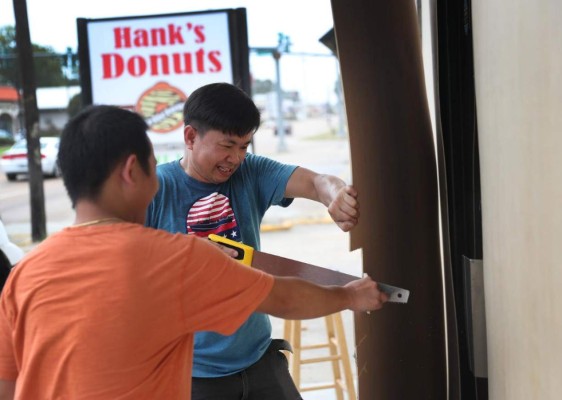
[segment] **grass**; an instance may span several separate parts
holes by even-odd
[[[12,146],[0,146],[0,155],[1,155]]]

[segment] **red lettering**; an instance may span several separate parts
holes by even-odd
[[[143,29],[135,29],[133,32],[134,37],[131,36],[131,27],[118,28],[114,28],[114,41],[116,49],[122,48],[141,47],[169,45],[182,45],[186,43],[182,35],[182,27],[172,24],[168,24],[166,28],[153,28],[149,30]],[[196,28],[203,29],[201,25]],[[200,32],[198,36],[203,35]]]
[[[123,48],[130,48],[131,46],[130,28],[126,27],[128,28],[115,28],[114,31],[114,39],[115,47],[116,49]]]
[[[209,69],[209,72],[220,72],[222,69],[222,63],[221,63],[219,58],[221,54],[220,51],[210,51],[208,55],[208,58],[212,65]]]
[[[196,57],[197,72],[205,72],[205,62],[204,64],[205,58],[204,60],[205,53],[204,49],[200,49],[195,53]]]
[[[143,29],[139,29],[135,30],[134,35],[135,37],[133,42],[135,47],[145,47],[149,46],[149,42],[148,35],[147,31]]]
[[[174,71],[176,74],[187,73],[193,73],[192,62],[192,53],[186,53],[180,54],[175,52],[172,56],[173,58]],[[183,59],[183,64],[182,62]]]
[[[146,60],[140,56],[133,56],[128,60],[127,64],[127,68],[128,72],[133,76],[137,76],[135,77],[142,76],[146,72],[147,66]]]
[[[131,77],[139,77],[149,74],[152,76],[157,76],[175,74],[212,73],[217,73],[223,70],[220,50],[214,50],[207,52],[202,48],[194,52],[189,52],[165,54],[154,54],[147,56],[135,55],[127,58],[122,55],[115,53],[110,53],[102,54],[102,75],[103,79],[114,79],[127,75]]]
[[[102,54],[103,79],[107,79],[116,78],[122,75],[124,71],[124,61],[122,57],[118,54]]]
[[[196,35],[195,43],[203,43],[205,40],[204,30],[204,26],[200,25],[196,25],[194,29],[194,32]]]
[[[180,26],[174,26],[173,24],[169,24],[168,27],[169,43],[170,45],[179,44],[184,44],[184,42],[183,37],[182,37],[180,32],[181,28]]]
[[[167,43],[166,38],[166,31],[162,28],[153,28],[155,29],[151,29],[151,45],[154,46],[164,45]]]
[[[168,55],[164,54],[159,55],[152,55],[149,57],[150,61],[150,75],[156,76],[161,74],[168,75],[170,74],[169,67],[169,62]],[[161,66],[162,72],[159,71],[159,65]]]

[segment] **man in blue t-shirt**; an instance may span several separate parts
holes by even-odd
[[[296,198],[306,198],[323,203],[338,226],[346,232],[356,225],[359,212],[356,190],[337,177],[318,174],[305,168],[282,164],[267,158],[247,153],[247,149],[260,124],[260,113],[250,97],[237,87],[225,82],[202,86],[190,95],[184,107],[184,127],[185,154],[182,159],[158,166],[159,191],[149,207],[146,224],[151,227],[206,237],[212,233],[245,243],[257,249],[260,247],[259,228],[265,212],[272,205],[288,206]],[[282,340],[272,340],[269,316],[255,312],[234,335],[224,336],[210,332],[197,333],[195,337],[192,394],[192,400],[214,399],[237,400],[244,394],[248,400],[293,400],[301,398],[289,374],[286,357],[279,350],[289,349],[290,345]]]

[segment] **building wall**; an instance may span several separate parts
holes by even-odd
[[[0,129],[3,129],[13,133],[18,131],[20,128],[18,117],[19,113],[19,104],[7,101],[0,101]]]
[[[37,104],[39,112],[39,129],[45,131],[62,130],[69,118],[67,110],[69,102],[74,96],[80,92],[79,86],[72,87],[38,88],[36,93],[37,97]],[[17,100],[0,98],[0,128],[16,133],[22,130],[24,124],[23,113]]]
[[[69,118],[67,110],[41,110],[39,113],[39,126],[40,130],[45,131],[58,130],[62,130]]]

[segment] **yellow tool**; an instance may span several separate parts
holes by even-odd
[[[215,234],[209,234],[208,238],[212,241],[233,249],[238,251],[238,255],[234,258],[248,266],[252,266],[253,257],[254,249],[250,246],[244,244]]]

